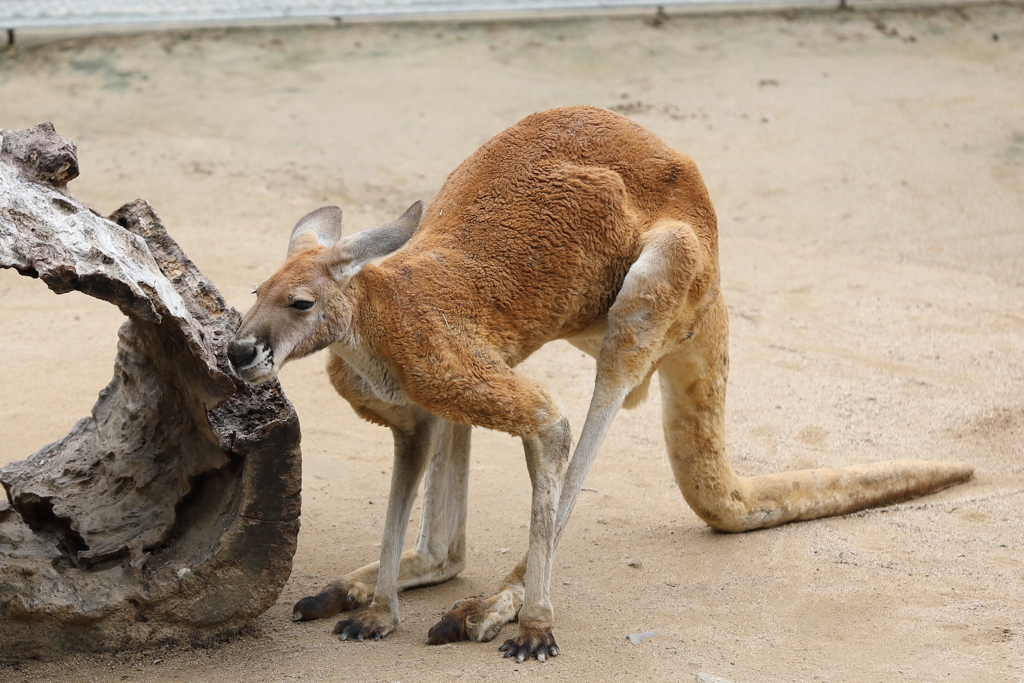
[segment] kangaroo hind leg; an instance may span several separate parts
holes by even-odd
[[[614,417],[622,406],[632,407],[643,400],[652,376],[665,354],[689,337],[691,323],[708,298],[707,290],[718,290],[712,260],[708,258],[691,226],[681,221],[664,221],[646,233],[640,255],[632,265],[615,300],[608,313],[606,331],[596,355],[597,369],[594,393],[581,435],[567,470],[558,509],[556,544],[567,523],[576,499]],[[590,340],[570,341],[593,356],[597,346]]]
[[[629,395],[650,378],[666,348],[673,348],[674,336],[685,337],[685,323],[680,325],[680,306],[691,306],[693,301],[689,289],[699,270],[699,256],[694,246],[696,238],[689,226],[681,223],[665,223],[648,236],[640,256],[630,269],[609,313],[604,337],[600,341],[591,337],[568,340],[575,346],[597,358],[597,378],[590,408],[579,441],[563,478],[554,524],[556,545],[587,474],[612,420]],[[458,601],[427,636],[430,644],[462,639],[486,641],[495,637],[505,623],[515,619],[520,605],[529,601],[531,560],[524,559],[507,574],[495,595],[489,598],[471,598]],[[503,644],[502,651],[518,660],[544,653],[545,646],[535,647],[523,635],[526,606],[520,614],[520,635]],[[534,445],[524,439],[529,459],[531,450],[543,451],[542,443]],[[557,655],[558,649],[553,640],[546,644],[547,656]]]
[[[436,644],[469,638],[487,639],[494,636],[502,626],[518,617],[519,624],[515,652],[520,660],[533,655],[541,660],[557,652],[552,635],[553,609],[550,599],[550,576],[554,545],[555,518],[560,490],[571,445],[571,434],[568,424],[552,394],[540,383],[520,375],[493,354],[484,353],[463,355],[475,381],[470,390],[446,395],[445,404],[438,409],[460,414],[468,422],[521,437],[533,491],[527,557],[523,574],[514,578],[515,588],[503,592],[502,601],[461,600],[429,631],[427,643]]]

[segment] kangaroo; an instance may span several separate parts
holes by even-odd
[[[229,346],[229,361],[243,380],[260,383],[274,376],[286,362],[329,347],[328,374],[334,387],[366,421],[389,427],[394,434],[394,464],[379,562],[357,569],[294,605],[294,620],[311,620],[359,608],[334,628],[342,640],[386,637],[399,623],[398,591],[448,580],[464,569],[470,427],[479,426],[521,437],[532,487],[528,550],[491,597],[460,600],[428,632],[427,643],[494,639],[506,623],[518,621],[518,632],[498,649],[507,657],[543,661],[560,653],[552,632],[554,614],[549,592],[553,555],[583,483],[617,410],[641,403],[656,369],[660,372],[664,434],[674,476],[685,500],[708,525],[721,532],[739,532],[845,513],[915,498],[970,479],[974,469],[963,463],[902,461],[740,478],[734,474],[725,453],[724,410],[728,369],[728,320],[720,285],[716,214],[696,164],[638,124],[609,110],[578,105],[535,113],[490,140],[452,172],[428,208],[418,201],[394,222],[341,238],[342,211],[332,206],[303,216],[292,232],[285,264],[257,288],[257,298]],[[513,369],[545,343],[563,338],[596,359],[596,385],[579,440],[570,458],[571,432],[553,391]],[[417,547],[401,552],[411,509],[421,478],[425,492]]]

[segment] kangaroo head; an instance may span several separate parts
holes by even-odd
[[[261,382],[272,378],[287,361],[309,355],[343,339],[350,326],[353,303],[346,294],[350,282],[367,262],[394,252],[405,244],[419,226],[423,210],[423,202],[416,202],[396,221],[341,239],[342,211],[336,207],[323,207],[304,216],[293,229],[284,265],[257,288],[257,301],[246,314],[228,347],[228,358],[236,374],[247,382]]]

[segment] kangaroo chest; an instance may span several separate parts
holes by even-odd
[[[396,370],[386,361],[364,348],[354,347],[344,343],[336,343],[329,346],[330,351],[342,359],[353,369],[363,382],[365,386],[377,399],[386,404],[394,406],[408,406],[412,403],[402,388]]]

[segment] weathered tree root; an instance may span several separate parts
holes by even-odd
[[[168,235],[158,217],[143,199],[125,205],[107,220],[72,198],[65,185],[79,173],[74,144],[58,137],[49,123],[24,131],[0,131],[0,265],[40,279],[58,294],[76,290],[117,305],[129,318],[120,328],[114,375],[91,411],[62,439],[0,470],[5,496],[0,499],[0,659],[53,658],[76,651],[106,651],[174,643],[203,644],[229,636],[273,604],[290,573],[299,525],[300,495],[299,426],[295,412],[276,383],[254,387],[232,379],[225,362],[225,347],[240,318]]]

